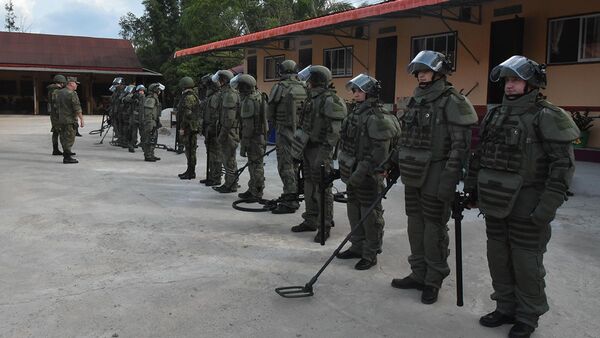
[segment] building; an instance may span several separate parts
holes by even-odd
[[[577,0],[568,1],[552,0],[395,0],[312,19],[238,37],[177,51],[174,56],[196,55],[227,50],[244,49],[246,72],[256,76],[259,88],[267,92],[277,79],[276,64],[286,58],[294,59],[303,67],[310,64],[322,64],[330,68],[334,75],[334,83],[341,95],[350,98],[344,89],[345,83],[355,75],[366,72],[382,81],[384,101],[392,106],[412,93],[416,80],[405,71],[407,63],[422,49],[432,49],[445,53],[453,61],[455,72],[449,79],[459,90],[468,95],[480,115],[484,115],[488,105],[500,102],[503,90],[499,85],[489,81],[488,74],[493,67],[513,54],[521,54],[547,65],[549,86],[544,92],[554,103],[573,111],[589,111],[591,116],[600,116],[600,99],[597,82],[600,77],[600,10],[597,1]],[[600,148],[600,126],[592,130],[588,146]]]
[[[84,113],[91,114],[98,111],[102,102],[102,98],[111,95],[109,88],[114,77],[122,76],[129,82],[135,81],[142,83],[158,78],[161,74],[142,68],[130,42],[126,40],[70,36],[6,32],[0,32],[0,103],[0,113],[45,114],[47,110],[46,86],[50,84],[55,74],[62,74],[66,76],[76,76],[81,83],[78,90]]]

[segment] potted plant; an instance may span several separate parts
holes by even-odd
[[[579,138],[573,141],[573,146],[577,148],[582,148],[586,147],[589,137],[589,129],[593,126],[592,121],[593,123],[593,118],[589,117],[589,112],[587,111],[583,113],[577,111],[571,112],[573,120],[579,129],[581,133]]]

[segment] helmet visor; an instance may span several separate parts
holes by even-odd
[[[218,72],[214,74],[211,77],[211,81],[216,84],[220,85],[219,76]]]
[[[114,93],[116,90],[116,85],[111,85],[109,88],[110,91]]]
[[[128,93],[128,94],[133,92],[135,88],[136,87],[132,85],[128,85],[125,89],[125,92]]]
[[[158,83],[158,90],[163,91],[164,91],[166,87],[162,84],[160,83]]]
[[[511,76],[516,76],[520,78],[525,81],[530,80],[535,74],[535,68],[529,59],[523,56],[515,55],[503,62],[499,65],[493,68],[490,74],[490,80],[493,82],[498,82],[502,77]]]
[[[299,72],[298,73],[298,77],[303,81],[308,81],[311,75],[310,70],[312,66],[313,65],[309,65]]]
[[[365,74],[359,74],[359,75],[350,80],[346,85],[346,89],[350,91],[351,90],[355,88],[357,88],[366,93],[370,91],[375,85],[375,83],[374,79]]]
[[[407,71],[409,74],[413,74],[419,71],[423,70],[423,66],[435,72],[442,70],[443,64],[444,59],[443,54],[437,52],[425,50],[418,53],[415,57],[409,64],[407,67]]]
[[[123,78],[121,77],[117,77],[113,79],[113,84],[115,85],[119,85],[123,83]]]
[[[236,89],[237,89],[239,85],[240,75],[242,74],[238,74],[230,80],[230,84],[231,88]]]
[[[144,85],[138,85],[135,89],[136,92],[142,90],[144,90],[145,92],[146,89]]]

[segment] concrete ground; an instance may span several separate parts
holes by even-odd
[[[467,211],[463,226],[465,305],[461,309],[455,305],[454,246],[449,260],[453,273],[446,280],[435,305],[422,305],[418,291],[391,289],[390,279],[408,275],[408,245],[402,185],[395,186],[384,203],[386,224],[384,250],[375,269],[357,272],[350,261],[334,260],[316,284],[314,298],[283,299],[273,291],[277,286],[302,285],[310,279],[349,231],[344,204],[335,203],[335,227],[325,247],[312,242],[313,233],[290,233],[290,227],[301,222],[300,214],[284,215],[238,212],[230,206],[237,196],[219,194],[195,181],[181,181],[175,175],[185,170],[185,156],[158,149],[159,163],[144,162],[141,150],[132,155],[124,149],[97,143],[101,137],[87,133],[99,127],[100,117],[86,117],[88,123],[74,147],[80,164],[63,165],[59,156],[51,156],[48,116],[0,116],[0,337],[506,337],[509,326],[492,329],[479,326],[478,317],[494,309],[486,257],[484,224],[475,211]],[[600,307],[600,184],[599,164],[579,163],[573,186],[574,195],[558,212],[545,261],[550,312],[543,316],[534,337],[600,337],[600,324],[596,318]],[[266,161],[267,188],[265,198],[276,198],[282,186],[276,172],[276,158],[271,155]],[[204,177],[204,148],[199,147],[198,177]],[[172,145],[173,134],[159,140]],[[246,171],[240,180],[244,189],[248,178]]]

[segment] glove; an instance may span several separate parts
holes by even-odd
[[[453,200],[454,198],[457,183],[452,174],[445,171],[441,174],[439,185],[438,187],[437,198],[441,201],[448,202]]]
[[[162,125],[159,119],[157,122],[157,126],[158,130],[160,128],[162,128]]]
[[[240,156],[243,157],[247,157],[247,149],[246,145],[241,144],[240,147]]]
[[[564,202],[564,194],[559,193],[554,191],[545,191],[540,198],[540,201],[534,210],[531,214],[531,216],[533,223],[539,226],[543,226],[548,225],[555,217],[557,208]]]

